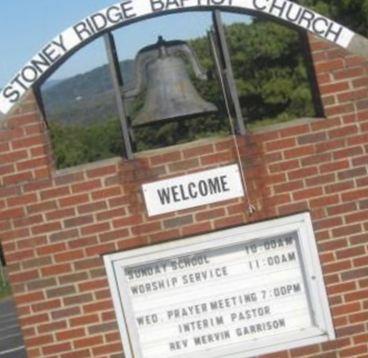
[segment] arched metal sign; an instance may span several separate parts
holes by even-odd
[[[138,0],[128,0],[108,7],[89,16],[61,33],[45,46],[24,66],[0,92],[0,113],[7,114],[28,90],[49,75],[75,51],[96,37],[109,30],[150,17],[183,11],[195,11],[219,9],[236,12],[253,12],[273,17],[288,24],[300,27],[342,47],[358,53],[366,51],[368,41],[345,27],[309,9],[287,0]],[[361,43],[365,43],[364,50],[361,50]]]

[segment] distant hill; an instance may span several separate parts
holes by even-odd
[[[53,80],[49,80],[43,85],[45,90],[48,89],[52,88],[53,87],[63,81],[65,80],[63,79],[57,79]]]
[[[48,121],[56,121],[64,123],[81,123],[85,124],[99,122],[109,119],[116,116],[116,110],[114,94],[108,65],[103,65],[83,74],[79,74],[75,76],[62,80],[52,81],[46,82],[42,89],[42,95]],[[133,78],[134,60],[124,60],[120,64],[122,75],[125,83],[128,87]]]

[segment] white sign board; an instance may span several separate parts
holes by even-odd
[[[105,262],[125,352],[127,358],[215,358],[231,357],[243,358],[334,339],[334,333],[309,214],[300,214],[294,216],[217,232],[198,237],[105,256]]]
[[[147,210],[149,216],[157,215],[213,203],[236,198],[243,197],[244,193],[238,165],[236,164],[172,178],[142,185],[143,192]]]

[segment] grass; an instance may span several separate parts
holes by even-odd
[[[1,280],[0,281],[0,302],[3,299],[7,298],[11,293],[11,289],[9,284]]]

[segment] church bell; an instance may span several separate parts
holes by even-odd
[[[183,58],[188,60],[196,77],[202,80],[206,80],[207,76],[201,67],[197,58],[193,50],[183,41],[164,41],[160,36],[157,43],[146,47],[139,51],[135,60],[135,76],[133,88],[123,91],[124,98],[136,97],[141,93],[145,93],[144,104],[142,108],[136,116],[132,124],[134,126],[140,126],[157,122],[175,119],[183,119],[216,112],[217,109],[215,105],[204,100],[199,94],[192,83],[187,70],[187,66]]]

